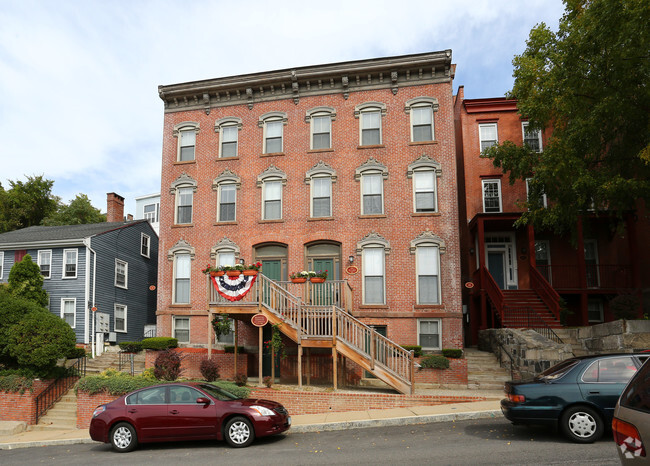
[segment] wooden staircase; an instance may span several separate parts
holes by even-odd
[[[301,299],[289,293],[285,287],[261,274],[257,277],[259,294],[258,310],[266,316],[272,324],[281,324],[279,330],[299,345],[299,359],[303,347],[333,348],[335,352],[340,354],[351,360],[398,391],[405,394],[414,394],[413,376],[414,372],[414,358],[413,354],[356,319],[344,310],[334,305],[313,306],[304,304]]]
[[[554,316],[535,290],[502,290],[504,300],[501,314],[502,326],[508,328],[528,328],[538,326],[542,322],[550,328],[562,328],[562,326],[555,316]]]

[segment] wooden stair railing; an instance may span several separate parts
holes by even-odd
[[[300,299],[292,295],[279,284],[260,274],[258,278],[259,300],[260,309],[271,314],[276,322],[281,321],[289,327],[280,326],[280,330],[299,344],[308,339],[332,339],[338,352],[356,363],[400,392],[407,394],[414,394],[414,357],[412,351],[408,351],[361,322],[337,306],[312,306],[303,304]]]

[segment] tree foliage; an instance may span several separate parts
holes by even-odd
[[[44,219],[42,224],[47,226],[70,225],[82,224],[99,223],[106,221],[106,216],[98,209],[93,207],[87,195],[83,194],[78,194],[68,205],[60,204],[56,212]]]
[[[33,262],[30,255],[26,254],[21,261],[14,264],[11,269],[8,277],[9,291],[15,296],[33,301],[42,307],[46,307],[48,303],[48,294],[43,288],[43,277],[37,264]]]
[[[508,141],[486,150],[485,156],[492,158],[495,165],[510,173],[510,181],[532,177],[530,200],[520,222],[560,232],[574,229],[578,217],[589,210],[606,211],[616,220],[621,221],[626,213],[636,208],[639,198],[650,202],[650,32],[650,9],[646,0],[565,0],[565,13],[555,33],[542,23],[532,29],[524,53],[513,59],[515,83],[509,97],[517,99],[520,114],[528,120],[531,128],[551,128],[552,134],[545,145],[543,153],[538,154]],[[549,207],[544,209],[538,199],[545,192],[549,201]]]
[[[9,353],[9,344],[13,326],[17,324],[25,315],[35,312],[44,312],[45,310],[35,302],[14,296],[9,292],[8,287],[0,286],[0,365],[11,366],[14,360]]]
[[[11,231],[40,224],[43,219],[56,211],[58,203],[58,198],[52,194],[51,190],[54,182],[46,179],[41,176],[28,176],[26,182],[9,180],[10,189],[6,190],[0,185],[0,233]]]

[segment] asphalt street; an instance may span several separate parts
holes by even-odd
[[[114,464],[160,465],[224,464],[243,465],[369,465],[387,464],[398,465],[468,465],[472,464],[491,465],[620,465],[611,434],[595,444],[583,445],[571,443],[552,430],[540,427],[513,426],[503,418],[395,427],[385,427],[311,433],[296,433],[257,440],[250,448],[234,449],[221,442],[201,441],[142,445],[135,451],[125,454],[114,453],[109,445],[87,444],[27,448],[0,452],[0,465],[25,465],[38,464],[61,465]]]

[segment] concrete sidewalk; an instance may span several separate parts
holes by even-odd
[[[408,408],[376,409],[361,411],[341,412],[292,416],[292,426],[288,433],[295,433],[340,430],[373,427],[394,426],[502,417],[499,402],[501,397],[494,393],[486,393],[487,401],[470,402],[429,406],[417,406]],[[12,421],[0,421],[0,450],[41,446],[95,443],[90,437],[87,429],[55,429],[23,431],[25,424]]]

